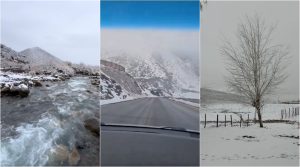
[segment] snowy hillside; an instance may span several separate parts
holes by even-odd
[[[20,54],[14,50],[2,44],[1,45],[1,67],[2,69],[15,68],[20,68],[22,70],[26,70],[25,66],[29,63],[28,62],[25,57],[24,55]]]
[[[20,52],[20,54],[24,55],[26,58],[26,59],[30,64],[30,70],[33,71],[41,73],[45,72],[45,71],[54,73],[57,72],[70,74],[74,74],[74,70],[63,61],[47,52],[44,50],[38,47],[33,47],[35,48],[30,48]]]
[[[199,98],[199,47],[199,33],[196,31],[173,31],[155,30],[157,31],[145,30],[134,31],[126,30],[103,30],[101,34],[102,35],[101,56],[101,60],[108,60],[119,64],[125,68],[127,73],[134,77],[142,88],[161,96],[169,96]]]
[[[247,101],[247,99],[246,98],[235,94],[229,93],[224,92],[210,89],[205,88],[201,88],[201,103],[204,104],[219,103],[223,104],[224,103],[246,103]]]
[[[119,64],[125,67],[126,71],[136,79],[139,83],[143,89],[153,90],[154,89],[159,89],[163,91],[165,95],[176,95],[180,96],[187,92],[195,93],[199,92],[199,75],[197,69],[189,59],[184,59],[180,57],[168,52],[162,53],[152,53],[146,54],[142,56],[130,54],[122,53],[118,53],[104,52],[103,57],[106,59]]]

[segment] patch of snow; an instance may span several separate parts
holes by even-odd
[[[204,166],[211,166],[209,165],[218,166],[218,165],[225,166],[258,166],[299,166],[299,124],[271,123],[265,123],[265,128],[259,128],[256,126],[244,127],[224,127],[214,128],[210,127],[201,129],[200,152],[200,164]]]
[[[117,103],[125,101],[133,100],[141,98],[143,98],[146,96],[128,96],[126,97],[128,98],[124,99],[118,96],[114,96],[114,98],[110,99],[102,100],[101,98],[100,103],[101,107],[103,105]]]
[[[176,101],[189,105],[196,107],[200,107],[200,104],[199,103],[195,103],[190,101],[187,101],[182,99],[170,98],[172,100]]]

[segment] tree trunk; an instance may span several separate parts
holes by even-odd
[[[259,106],[257,106],[256,109],[256,111],[258,115],[259,126],[262,128],[263,128],[262,116],[261,115],[261,110]]]

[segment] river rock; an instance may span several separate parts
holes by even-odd
[[[39,87],[43,86],[41,82],[37,80],[32,80],[34,86]]]
[[[80,160],[80,155],[77,149],[75,148],[77,147],[73,147],[72,151],[69,153],[68,159],[69,165],[77,165]]]
[[[85,128],[91,132],[92,132],[93,135],[99,137],[100,133],[100,124],[98,119],[94,118],[92,118],[85,120],[84,123]]]
[[[28,86],[25,85],[25,84],[21,84],[17,86],[15,85],[11,85],[9,95],[21,95],[19,96],[24,97],[28,96],[30,91],[29,90]]]
[[[54,149],[54,153],[55,159],[62,161],[63,161],[67,160],[69,156],[69,152],[67,147],[65,145],[59,144],[61,145],[57,145]]]
[[[58,79],[62,80],[60,81],[65,81],[66,80],[65,77],[61,76],[59,76]]]
[[[91,80],[91,84],[94,85],[99,86],[100,84],[100,80],[96,79],[92,79],[94,80]]]
[[[10,88],[7,86],[3,86],[1,89],[1,95],[4,95],[9,93],[10,92]]]

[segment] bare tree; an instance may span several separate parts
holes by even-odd
[[[228,86],[231,90],[246,97],[249,103],[254,107],[258,117],[260,127],[263,127],[262,116],[261,110],[264,103],[265,96],[275,91],[277,86],[283,82],[288,77],[284,71],[288,53],[288,49],[282,45],[274,45],[272,38],[275,26],[267,26],[264,20],[257,15],[253,17],[245,16],[245,21],[241,23],[238,27],[237,40],[237,44],[225,40],[223,47],[221,49],[221,54],[227,58],[228,62],[226,68],[230,74],[226,78]]]

